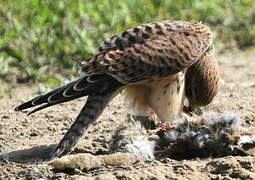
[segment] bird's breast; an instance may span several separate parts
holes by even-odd
[[[183,107],[184,80],[184,72],[179,72],[179,73],[162,78],[155,77],[145,81],[141,82],[138,84],[133,84],[126,87],[124,92],[126,96],[125,100],[125,104],[128,108],[129,112],[134,115],[141,115],[145,116],[150,114],[153,109],[161,122],[171,121],[179,117],[181,111]]]

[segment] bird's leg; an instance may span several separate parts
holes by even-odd
[[[140,84],[141,85],[136,85],[128,86],[125,90],[124,92],[125,96],[125,105],[127,108],[128,114],[132,116],[135,121],[139,121],[144,128],[147,129],[153,129],[155,128],[157,123],[158,123],[158,117],[155,111],[151,108],[149,103],[148,102],[148,98],[150,90],[146,85]]]
[[[142,116],[144,115],[133,115],[129,114],[133,117],[132,119],[136,120],[134,121],[139,121],[142,126],[146,129],[155,129],[156,127],[157,122],[158,124],[158,118],[155,112],[156,111],[154,111],[151,109],[148,114],[149,115]]]
[[[148,116],[147,117],[149,121],[157,122],[158,121],[158,117],[156,113],[153,109],[151,109]]]

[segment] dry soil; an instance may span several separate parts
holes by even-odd
[[[91,179],[95,178],[100,179],[194,179],[255,179],[255,157],[249,156],[229,156],[220,158],[194,159],[188,160],[184,159],[179,161],[170,159],[156,160],[149,162],[140,162],[132,166],[114,167],[104,167],[84,172],[76,170],[72,170],[64,172],[57,171],[45,164],[40,164],[40,158],[48,154],[52,149],[53,145],[57,143],[65,133],[71,124],[84,103],[85,99],[81,99],[58,105],[36,113],[30,116],[26,116],[25,112],[16,112],[13,110],[16,105],[35,96],[38,88],[38,84],[23,85],[25,84],[11,84],[1,83],[6,89],[6,95],[0,97],[0,154],[0,179]],[[255,55],[250,52],[233,52],[226,54],[217,56],[221,71],[222,81],[222,85],[220,91],[214,101],[205,109],[221,113],[230,112],[239,115],[244,126],[255,126]],[[84,137],[77,146],[74,153],[81,152],[87,152],[97,155],[109,152],[109,146],[108,144],[115,129],[124,122],[125,112],[121,96],[117,96],[109,105],[97,122],[86,133]]]

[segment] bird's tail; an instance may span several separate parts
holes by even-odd
[[[89,95],[96,94],[103,94],[109,90],[121,86],[121,83],[116,80],[110,76],[101,74],[94,74],[92,75],[87,75],[80,78],[75,81],[71,82],[68,84],[54,90],[44,95],[39,96],[29,101],[22,104],[15,108],[16,111],[18,111],[30,108],[35,106],[42,105],[32,111],[27,115],[29,115],[35,112],[51,106],[57,104],[69,101],[78,98]]]
[[[102,113],[106,106],[114,95],[115,91],[116,92],[117,88],[116,87],[108,90],[103,93],[97,94],[89,95],[86,103],[83,108],[80,112],[75,121],[55,149],[51,154],[47,160],[51,160],[53,158],[62,156],[68,154],[82,136],[84,132],[99,116]]]

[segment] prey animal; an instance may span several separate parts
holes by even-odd
[[[181,115],[183,111],[184,99],[187,98],[191,109],[209,104],[217,93],[219,85],[219,71],[214,57],[212,39],[212,33],[207,25],[200,23],[173,21],[167,21],[157,22],[141,25],[125,31],[119,35],[115,35],[108,40],[104,41],[96,54],[92,57],[84,61],[82,69],[83,73],[80,78],[68,84],[58,88],[44,95],[39,96],[15,108],[16,112],[22,110],[36,106],[41,105],[28,114],[30,114],[51,106],[85,96],[88,96],[84,106],[68,131],[50,155],[49,159],[62,156],[69,153],[84,133],[87,128],[97,119],[114,96],[123,90],[126,95],[126,103],[129,109],[129,114],[150,117],[147,119],[155,119],[154,116],[161,122],[170,122]]]

